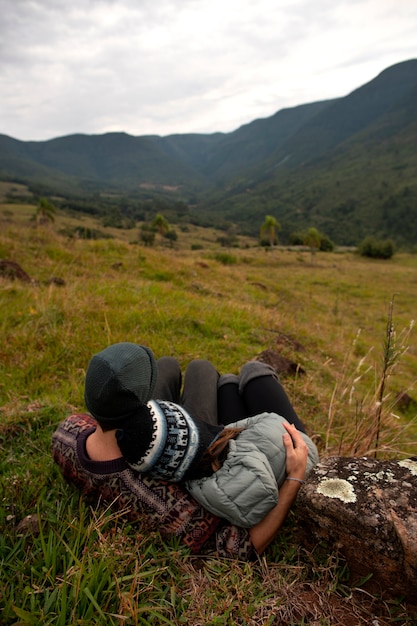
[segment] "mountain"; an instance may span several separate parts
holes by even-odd
[[[240,176],[226,194],[217,194],[210,199],[212,208],[231,219],[250,224],[259,217],[260,211],[256,207],[262,206],[264,213],[271,212],[284,224],[287,232],[313,225],[322,230],[339,243],[350,244],[357,242],[359,237],[371,234],[381,237],[391,237],[401,244],[414,245],[417,238],[417,59],[388,68],[372,81],[343,98],[334,101],[305,124],[257,167]]]
[[[109,192],[139,198],[158,193],[173,201],[192,202],[194,217],[214,222],[229,220],[241,225],[245,232],[256,233],[266,213],[273,213],[283,226],[283,239],[293,231],[315,226],[339,243],[350,244],[368,234],[393,238],[401,245],[412,246],[417,239],[417,59],[412,59],[388,68],[371,81],[344,97],[281,110],[271,117],[255,120],[230,133],[196,134],[133,137],[124,133],[112,133],[94,136],[76,134],[43,142],[23,142],[0,134],[0,179],[16,180],[66,196],[82,197],[92,193]]]
[[[62,176],[73,182],[77,181],[81,188],[95,186],[99,189],[109,187],[131,191],[137,189],[138,185],[183,188],[188,190],[206,188],[216,181],[225,180],[243,168],[257,164],[270,155],[273,150],[328,103],[314,103],[278,112],[272,118],[257,120],[231,133],[170,135],[166,137],[154,136],[133,137],[124,133],[110,133],[98,136],[74,135],[58,138],[43,142],[22,142],[0,134],[0,177],[21,177],[25,180],[37,181],[42,177],[50,177],[51,181]]]
[[[231,133],[217,136],[217,142],[210,145],[204,145],[204,151],[199,154],[193,153],[192,157],[194,166],[203,174],[211,180],[226,182],[241,171],[257,165],[270,157],[272,153],[317,114],[328,106],[331,101],[326,101],[304,105],[279,111],[270,118],[256,120],[243,126]],[[162,140],[177,145],[181,143],[185,151],[189,153],[189,145],[183,143],[185,136],[172,136]],[[200,146],[202,143],[200,134],[199,138]]]
[[[59,177],[64,176],[68,182],[76,180],[80,188],[94,186],[99,190],[109,188],[133,190],[141,183],[175,186],[188,186],[201,185],[205,179],[193,167],[182,162],[175,155],[171,155],[161,148],[158,137],[133,137],[124,133],[110,133],[96,136],[73,135],[42,142],[22,142],[0,135],[0,176],[13,176],[31,181],[45,180],[49,178],[52,184]]]

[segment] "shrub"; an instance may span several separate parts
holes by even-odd
[[[215,255],[215,260],[224,265],[232,265],[237,263],[237,259],[236,256],[226,253],[219,253]]]
[[[300,246],[304,245],[305,233],[304,233],[298,231],[291,233],[289,236],[289,241],[290,245],[295,246]]]
[[[141,225],[139,233],[139,240],[146,246],[153,246],[155,239],[156,234],[155,229],[154,229],[148,224],[145,223]]]
[[[236,235],[225,234],[218,237],[216,241],[223,247],[238,247],[238,239]]]
[[[176,230],[172,229],[171,229],[164,234],[164,238],[165,238],[171,242],[173,242],[177,241],[178,237]]]
[[[372,236],[368,236],[363,240],[359,246],[358,250],[360,255],[371,258],[388,259],[392,257],[394,253],[394,243],[390,240],[379,240]]]
[[[320,251],[326,252],[330,252],[334,250],[334,244],[329,237],[320,233]]]
[[[108,239],[113,238],[113,236],[100,230],[88,227],[80,226],[73,227],[68,227],[60,230],[59,232],[64,235],[68,236],[70,238],[76,238],[90,240],[104,239]]]

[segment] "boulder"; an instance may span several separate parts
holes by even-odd
[[[309,475],[297,498],[297,514],[300,539],[303,545],[309,549],[324,542],[329,552],[336,551],[343,555],[350,569],[352,581],[356,584],[370,576],[364,587],[373,592],[383,592],[392,597],[400,597],[414,604],[417,600],[417,458],[384,461],[368,458],[331,457],[319,463]]]

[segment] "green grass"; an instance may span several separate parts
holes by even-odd
[[[417,307],[417,256],[397,255],[390,261],[369,261],[347,252],[318,254],[312,266],[309,253],[277,248],[273,253],[245,243],[231,253],[215,247],[216,232],[190,229],[180,234],[176,249],[138,246],[134,231],[120,232],[120,238],[92,241],[69,239],[57,233],[72,217],[61,215],[52,228],[34,228],[28,208],[11,205],[1,224],[0,258],[16,261],[34,280],[33,285],[0,277],[0,447],[0,530],[0,622],[6,624],[231,624],[338,624],[350,615],[356,624],[367,624],[378,616],[381,624],[415,624],[400,601],[394,604],[349,588],[346,564],[322,550],[307,554],[298,544],[293,530],[297,518],[293,511],[281,534],[258,564],[191,558],[184,547],[143,532],[109,510],[92,509],[63,480],[50,455],[50,438],[59,421],[74,410],[83,410],[83,374],[92,354],[112,342],[127,340],[151,345],[156,355],[175,355],[184,367],[193,358],[210,358],[220,370],[237,372],[241,364],[269,348],[299,363],[307,373],[283,381],[295,406],[312,431],[320,436],[322,456],[340,453],[364,454],[375,449],[375,428],[367,439],[361,435],[375,420],[374,404],[383,370],[387,319],[394,294],[393,318],[397,356],[387,375],[378,446],[379,457],[406,456],[413,452],[417,435],[415,402],[406,411],[395,405],[396,394],[406,391],[416,400],[417,358],[415,331],[409,329]],[[64,279],[63,287],[48,282],[52,276]],[[201,250],[190,249],[200,234]],[[85,218],[89,226],[100,226]]]

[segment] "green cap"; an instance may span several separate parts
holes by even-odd
[[[87,408],[93,417],[99,422],[116,425],[122,420],[135,415],[139,407],[144,406],[151,398],[156,382],[158,373],[156,360],[151,350],[147,347],[128,342],[123,342],[111,345],[93,356],[88,365],[85,382],[85,401]]]

